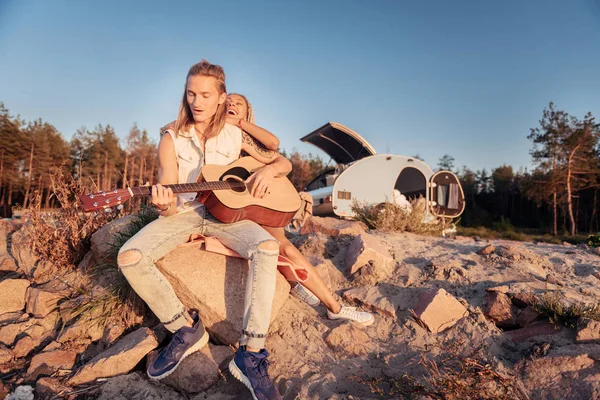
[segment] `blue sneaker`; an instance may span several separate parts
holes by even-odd
[[[233,376],[240,381],[251,391],[254,400],[283,400],[277,389],[268,375],[268,367],[269,363],[267,359],[269,353],[264,349],[257,353],[247,351],[245,346],[240,346],[234,356],[229,365],[229,369]]]
[[[152,380],[159,380],[168,376],[173,373],[182,361],[191,354],[201,349],[208,343],[209,337],[202,324],[198,319],[192,328],[186,326],[181,328],[174,333],[170,343],[162,350],[154,361],[147,367],[147,375]]]

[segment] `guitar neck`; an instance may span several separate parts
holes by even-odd
[[[229,181],[199,182],[194,183],[162,185],[164,187],[172,189],[173,193],[186,193],[219,190],[224,190],[238,188],[244,188],[245,184],[240,181],[231,180]],[[134,196],[147,196],[151,195],[151,186],[141,186],[139,187],[135,187],[129,188]]]

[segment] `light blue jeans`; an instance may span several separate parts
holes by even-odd
[[[242,336],[239,344],[263,349],[269,326],[277,273],[278,245],[267,250],[258,247],[262,243],[271,241],[277,244],[276,240],[260,226],[250,221],[242,221],[230,224],[221,223],[208,213],[202,204],[192,202],[192,205],[172,216],[159,218],[146,226],[124,244],[120,250],[118,260],[120,269],[136,293],[141,297],[169,331],[173,332],[186,325],[186,308],[177,297],[170,283],[155,265],[155,262],[184,242],[194,233],[217,238],[225,245],[250,260],[250,269],[246,287]]]

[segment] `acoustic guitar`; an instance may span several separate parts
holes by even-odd
[[[199,196],[209,211],[215,218],[224,223],[231,223],[243,220],[250,220],[262,225],[272,227],[283,227],[290,223],[292,218],[301,205],[300,197],[290,181],[285,177],[275,178],[268,191],[263,198],[256,198],[251,195],[244,181],[264,165],[251,157],[243,157],[228,165],[204,165],[201,170],[201,176],[198,182],[194,183],[163,185],[178,193],[200,192]],[[80,196],[84,211],[88,212],[103,209],[109,212],[113,207],[122,208],[123,203],[132,197],[145,196],[151,196],[151,186],[140,186],[99,192]]]

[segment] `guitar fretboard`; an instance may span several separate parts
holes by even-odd
[[[224,190],[236,188],[245,188],[245,183],[238,181],[215,181],[211,182],[190,183],[182,184],[177,184],[163,185],[164,187],[171,188],[174,193],[184,193],[197,192],[211,190]],[[143,186],[139,187],[134,187],[130,188],[134,196],[147,196],[151,194],[151,187],[147,186]]]

